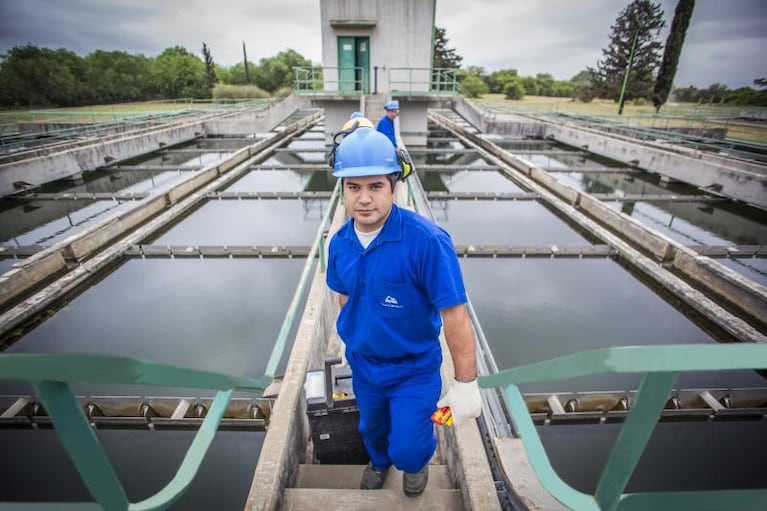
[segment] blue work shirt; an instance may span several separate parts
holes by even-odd
[[[380,132],[387,136],[395,147],[397,147],[397,142],[396,138],[395,131],[394,121],[387,116],[389,115],[385,115],[380,118],[377,124],[376,129]]]
[[[366,250],[360,243],[354,230],[353,218],[346,222],[333,237],[330,243],[326,282],[331,289],[349,297],[337,320],[337,331],[349,350],[360,355],[393,359],[421,355],[433,349],[442,325],[439,310],[468,302],[459,264],[452,241],[448,233],[425,217],[394,205],[381,231]]]

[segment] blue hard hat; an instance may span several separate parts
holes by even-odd
[[[393,100],[388,102],[384,105],[384,109],[388,111],[389,110],[399,110],[399,104],[398,100]]]
[[[333,176],[339,178],[372,176],[393,174],[401,172],[395,149],[388,137],[372,128],[359,128],[344,137],[342,141],[335,150],[335,155]]]
[[[363,113],[359,111],[355,111],[350,115],[350,119],[361,118],[359,117],[364,117],[364,115]]]

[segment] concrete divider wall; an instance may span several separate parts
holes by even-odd
[[[162,129],[123,138],[106,140],[94,139],[92,144],[65,150],[24,160],[11,162],[0,165],[0,197],[19,191],[13,183],[19,181],[38,185],[73,176],[104,166],[108,159],[123,160],[158,150],[160,144],[173,145],[195,139],[202,131],[202,123],[196,122]]]
[[[481,131],[481,133],[503,135],[514,137],[532,137],[534,138],[543,137],[545,133],[545,126],[538,122],[526,118],[513,115],[504,115],[502,119],[494,115],[489,118],[473,104],[461,97],[456,99],[454,109],[458,113],[466,120]]]
[[[669,261],[673,256],[673,242],[661,234],[647,229],[647,228],[632,218],[617,212],[602,202],[587,194],[580,194],[578,202],[580,209],[599,222],[608,226],[625,238],[636,244],[653,255],[659,261]]]
[[[80,261],[127,231],[140,225],[166,208],[167,201],[165,196],[149,197],[143,202],[142,207],[134,208],[123,214],[113,216],[103,223],[99,223],[92,229],[88,229],[83,235],[70,238],[64,240],[62,251],[68,261]]]
[[[544,170],[537,167],[532,166],[529,173],[530,177],[543,185],[563,199],[574,205],[578,205],[581,195],[580,191],[558,180],[553,176],[549,174]]]
[[[608,136],[591,129],[546,122],[546,136],[562,143],[576,147],[587,146],[589,152],[633,165],[702,188],[710,187],[719,194],[751,204],[762,209],[767,209],[767,175],[754,172],[748,168],[742,169],[736,167],[737,163],[731,160],[727,164],[719,163],[691,155],[685,155],[614,136]]]
[[[699,255],[686,247],[679,247],[674,251],[673,266],[682,273],[689,276],[704,285],[713,292],[721,296],[726,300],[737,305],[753,318],[753,323],[762,328],[767,328],[767,288],[744,277],[738,273],[708,257]]]
[[[298,109],[310,107],[310,101],[305,97],[291,95],[278,102],[271,104],[266,108],[237,112],[218,118],[206,120],[203,124],[204,131],[211,135],[233,136],[242,135],[250,135],[269,131],[286,119]]]

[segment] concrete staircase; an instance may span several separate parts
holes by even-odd
[[[387,95],[383,94],[377,94],[373,95],[366,95],[364,98],[364,115],[375,124],[385,113],[384,106],[391,98]]]
[[[296,511],[313,510],[363,510],[378,511],[415,510],[458,511],[464,509],[460,491],[450,480],[446,465],[442,464],[430,464],[428,484],[423,494],[414,498],[405,497],[402,488],[402,472],[391,468],[384,486],[381,490],[359,490],[359,483],[364,469],[364,465],[342,465],[300,464],[295,487],[285,489],[282,509]]]

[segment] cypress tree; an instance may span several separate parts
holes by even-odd
[[[604,58],[597,63],[597,69],[591,70],[594,74],[596,90],[599,97],[618,99],[625,74],[629,72],[625,96],[626,101],[636,98],[650,98],[655,80],[654,74],[660,62],[661,43],[656,37],[665,24],[661,7],[647,0],[633,0],[620,14],[611,28],[610,45],[602,51]],[[631,69],[627,70],[635,36],[636,44]]]
[[[202,52],[204,57],[205,69],[205,87],[209,94],[211,94],[213,88],[218,81],[215,71],[215,65],[209,48],[204,41],[203,43]]]
[[[694,7],[694,0],[679,0],[675,9],[675,13],[667,40],[660,69],[656,81],[652,97],[653,104],[657,113],[667,100],[672,87],[682,48]]]
[[[463,57],[457,54],[455,48],[448,48],[448,40],[445,29],[435,26],[434,31],[434,39],[433,68],[448,68],[455,69],[459,68]]]

